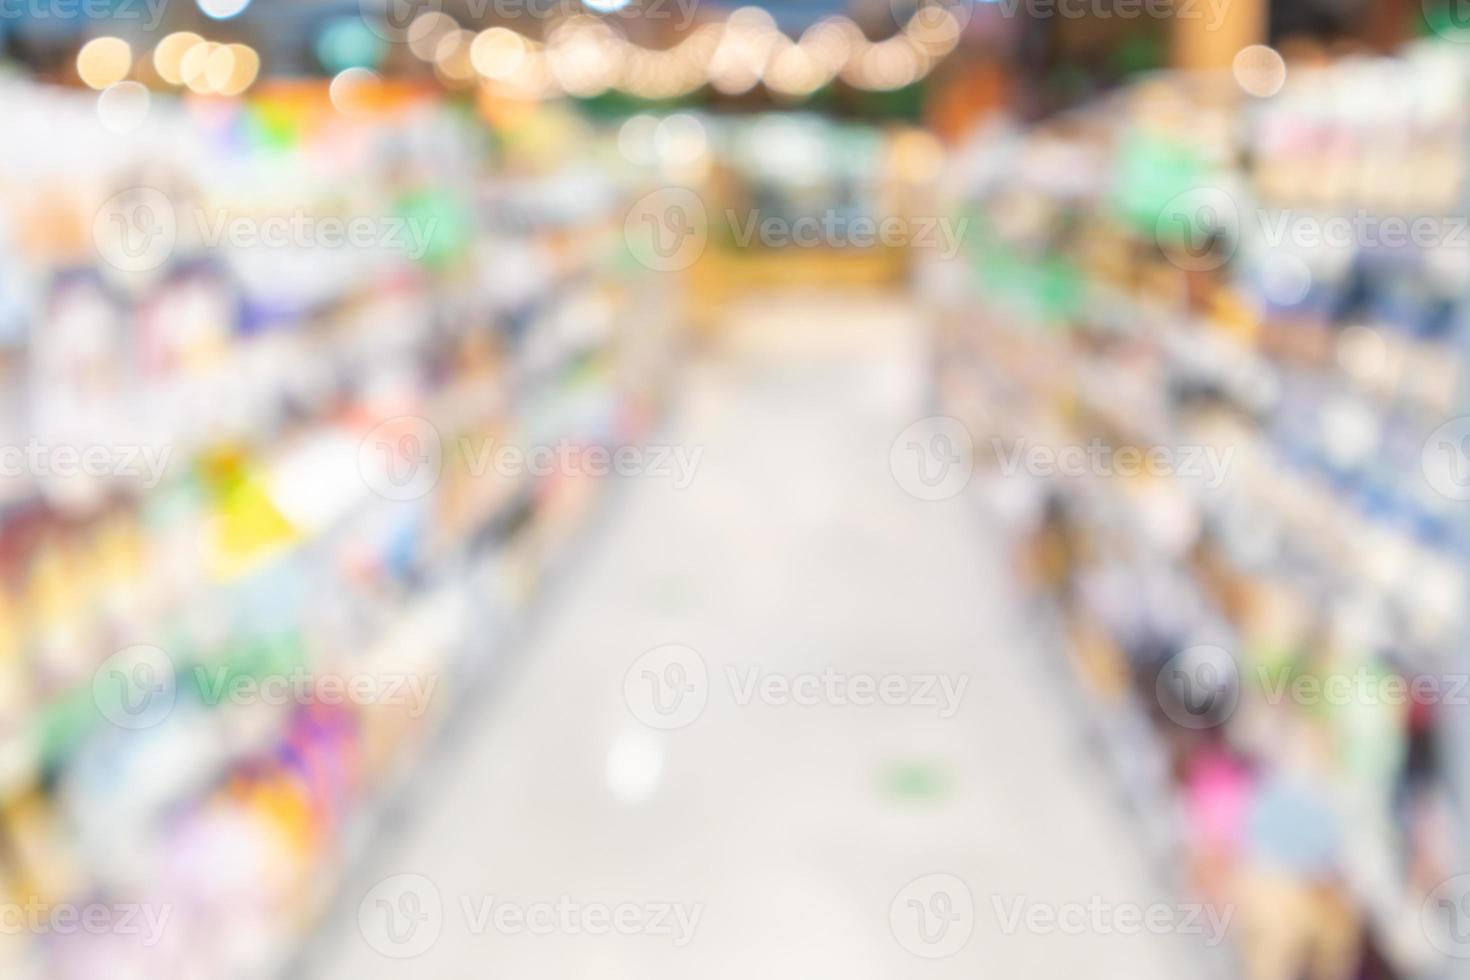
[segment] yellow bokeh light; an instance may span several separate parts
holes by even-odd
[[[187,51],[204,40],[200,35],[187,31],[171,33],[160,41],[153,52],[153,64],[159,76],[171,85],[180,85],[185,82],[181,72],[182,59]]]
[[[443,37],[459,29],[459,25],[454,18],[439,11],[430,11],[419,15],[410,25],[408,31],[408,44],[412,53],[421,60],[427,62],[433,61],[438,44]]]
[[[210,91],[206,75],[206,71],[209,60],[214,51],[219,46],[216,42],[200,41],[189,48],[181,59],[180,72],[183,83],[193,92],[204,94]]]
[[[773,58],[764,75],[764,82],[769,89],[778,94],[793,97],[809,95],[831,78],[818,59],[801,45],[789,44],[781,47]]]
[[[868,43],[860,28],[852,21],[844,17],[834,17],[818,22],[807,29],[802,36],[800,44],[830,72],[837,72],[842,70],[868,47]]]
[[[479,33],[472,42],[470,54],[474,68],[482,76],[493,79],[506,79],[515,74],[527,56],[527,42],[517,33],[504,27],[493,27]]]
[[[340,113],[350,116],[364,115],[370,112],[381,82],[380,77],[373,71],[358,66],[344,70],[335,76],[329,86],[329,96],[333,105]]]
[[[474,78],[475,70],[471,60],[471,50],[475,35],[467,30],[460,29],[452,31],[441,38],[436,46],[434,62],[436,72],[443,81],[462,83]]]
[[[248,45],[240,44],[231,44],[226,47],[233,55],[231,75],[217,88],[221,95],[233,96],[241,94],[253,84],[259,74],[260,60],[256,51]]]
[[[116,37],[99,37],[85,44],[78,53],[76,63],[78,74],[82,81],[91,88],[101,90],[126,78],[132,63],[131,49],[126,41]]]
[[[228,85],[234,73],[235,67],[235,54],[230,46],[221,45],[214,48],[206,61],[203,75],[205,85],[210,92],[220,93]]]

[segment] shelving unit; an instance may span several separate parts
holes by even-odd
[[[1436,491],[1426,440],[1465,405],[1463,298],[1470,290],[1470,250],[1435,241],[1387,246],[1359,229],[1391,217],[1435,219],[1446,234],[1467,181],[1466,67],[1446,45],[1424,43],[1395,59],[1358,59],[1292,74],[1278,96],[1257,102],[1205,79],[1161,75],[1032,131],[984,134],[953,173],[957,205],[981,229],[968,254],[972,290],[949,315],[937,381],[942,408],[972,428],[992,498],[1012,508],[1018,557],[1061,616],[1066,653],[1104,720],[1120,774],[1149,834],[1176,842],[1163,856],[1186,890],[1254,916],[1251,875],[1280,872],[1302,882],[1334,874],[1342,897],[1365,924],[1365,953],[1395,977],[1435,977],[1447,968],[1426,937],[1420,904],[1460,863],[1454,710],[1432,704],[1311,703],[1271,694],[1300,677],[1435,678],[1463,669],[1464,597],[1470,584],[1470,548],[1461,503]],[[1086,447],[1096,440],[1107,450],[1168,451],[1140,473],[1008,474],[997,463],[1018,444]],[[1323,816],[1321,853],[1295,848],[1271,821],[1308,798]],[[1344,245],[1298,246],[1292,223],[1322,229],[1357,221]],[[1218,480],[1183,465],[1187,453],[1229,461]],[[1215,714],[1178,687],[1189,683],[1235,707]],[[1247,977],[1261,951],[1242,941],[1236,945]]]
[[[369,117],[343,118],[311,86],[266,87],[242,103],[154,105],[142,154],[121,153],[97,123],[92,99],[24,87],[12,134],[32,150],[0,161],[0,204],[32,222],[5,231],[31,240],[6,261],[3,387],[25,434],[60,443],[157,446],[171,455],[161,482],[32,478],[7,481],[0,524],[0,893],[22,902],[166,905],[176,919],[159,946],[141,949],[135,936],[70,934],[4,948],[6,976],[67,978],[143,970],[183,975],[227,964],[240,975],[270,975],[288,962],[390,800],[467,688],[506,653],[501,644],[550,565],[587,520],[601,480],[581,473],[503,475],[485,466],[487,445],[635,445],[657,418],[672,344],[670,298],[622,254],[620,202],[636,187],[566,160],[528,165],[514,146],[535,133],[492,131],[465,108],[411,88],[391,92]],[[161,268],[140,275],[107,268],[90,245],[88,217],[119,187],[166,186],[179,214],[419,217],[432,232],[421,256],[397,248],[209,248],[181,220],[178,244]],[[140,661],[108,658],[139,643],[163,652],[172,665],[173,707],[153,724],[120,728],[107,677]],[[328,698],[321,680],[337,677],[419,684],[420,700]],[[219,684],[305,675],[310,697],[234,704]],[[405,487],[385,468],[416,461],[437,467],[438,478]],[[551,105],[522,127],[576,125]]]

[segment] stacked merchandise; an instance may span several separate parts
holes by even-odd
[[[323,86],[264,87],[248,100],[155,104],[144,129],[124,140],[100,128],[91,96],[6,83],[10,148],[0,166],[0,394],[5,399],[0,544],[0,896],[27,919],[0,946],[0,971],[11,977],[266,975],[282,967],[449,710],[500,653],[501,637],[582,519],[607,468],[577,465],[582,453],[636,442],[655,418],[670,316],[621,249],[620,190],[582,157],[591,139],[564,110],[549,105],[490,130],[467,108],[414,91],[388,91],[350,115],[334,111]],[[537,446],[556,454],[557,465],[528,465]]]
[[[1463,851],[1454,810],[1454,707],[1466,698],[1458,659],[1470,562],[1462,449],[1466,356],[1458,303],[1470,282],[1470,249],[1458,220],[1467,165],[1466,67],[1452,52],[1427,44],[1395,59],[1355,60],[1294,73],[1277,96],[1257,102],[1207,80],[1161,76],[1026,133],[989,133],[957,161],[957,190],[973,221],[965,302],[946,317],[938,385],[945,409],[972,429],[991,504],[1011,515],[1019,561],[1040,605],[1055,611],[1068,660],[1139,819],[1185,890],[1237,911],[1229,949],[1244,977],[1435,976],[1465,946],[1438,916],[1460,900],[1451,880]]]

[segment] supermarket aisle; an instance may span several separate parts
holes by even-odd
[[[1007,612],[1005,568],[966,498],[927,504],[907,496],[888,473],[889,444],[923,413],[924,359],[917,315],[896,299],[768,298],[748,305],[720,353],[688,372],[669,443],[704,449],[697,476],[686,490],[646,476],[632,481],[546,611],[518,670],[450,760],[437,792],[355,888],[316,974],[326,977],[667,978],[1126,977],[1130,980],[1196,975],[1185,941],[1094,929],[1078,936],[1045,927],[1045,913],[1100,899],[1118,908],[1161,900],[1069,717]],[[783,703],[778,680],[805,676],[876,679],[938,677],[932,704],[834,704],[857,687],[819,695],[820,704]],[[704,711],[681,728],[651,730],[641,682],[659,677],[691,689],[698,679],[646,650],[676,643],[695,649],[708,669]],[[958,878],[973,897],[973,933],[956,952],[968,922]],[[688,699],[653,721],[686,721]],[[946,689],[959,705],[945,718]]]

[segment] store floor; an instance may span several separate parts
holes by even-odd
[[[306,972],[325,978],[803,978],[1171,978],[1200,975],[1187,942],[1131,930],[1050,930],[1028,910],[1097,902],[1143,906],[1169,898],[1150,873],[1128,821],[1010,602],[1006,562],[973,498],[924,503],[903,492],[889,472],[889,444],[926,410],[924,320],[903,299],[878,296],[773,296],[751,300],[732,315],[724,341],[684,372],[665,442],[704,449],[693,484],[680,490],[671,478],[633,477],[611,497],[598,528],[543,608],[517,665],[421,791],[405,824],[373,851]],[[790,677],[830,667],[842,676],[935,675],[967,682],[957,713],[943,719],[941,705],[741,703],[750,668]],[[696,720],[675,730],[653,730],[631,712],[624,679],[642,653],[666,643],[693,647],[708,667],[708,703]],[[375,902],[427,920],[426,904],[376,884],[404,873],[428,879],[442,904],[426,940],[387,957],[364,923]],[[580,912],[632,902],[623,931],[561,916],[531,929],[537,902]],[[909,883],[935,873],[960,879],[973,899],[973,933],[954,955],[930,959],[964,938],[963,901],[945,878]],[[935,941],[945,917],[956,930]]]

